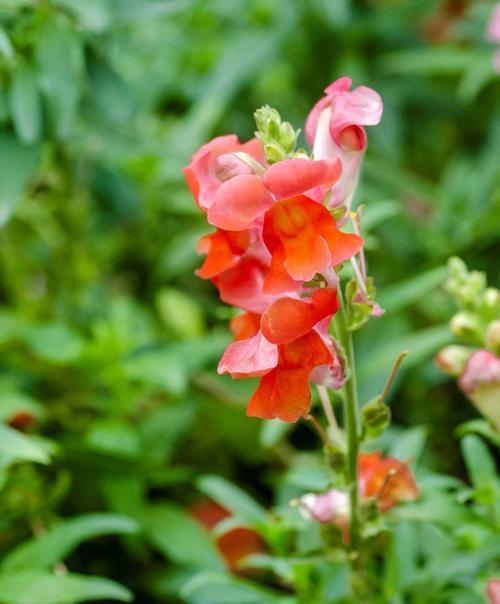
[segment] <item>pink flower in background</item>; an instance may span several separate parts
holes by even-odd
[[[491,42],[496,44],[500,44],[500,3],[497,3],[494,8],[486,29],[486,38]],[[493,68],[496,73],[500,74],[500,49],[497,49],[493,56]]]
[[[500,579],[492,579],[488,582],[487,589],[487,593],[490,604],[500,604]]]
[[[500,3],[497,3],[494,8],[490,19],[488,23],[486,32],[486,36],[488,40],[494,43],[500,43]]]
[[[481,413],[500,431],[500,358],[492,352],[485,350],[478,350],[471,355],[459,380],[459,385],[461,389],[476,406]]]
[[[347,492],[336,489],[332,489],[324,493],[319,494],[309,493],[300,498],[300,511],[303,517],[309,520],[315,520],[321,523],[347,523],[350,509],[349,504],[349,497]]]
[[[367,137],[363,126],[379,124],[383,109],[383,104],[379,94],[367,86],[359,86],[350,92],[351,78],[343,77],[330,84],[325,90],[325,96],[317,102],[307,118],[305,131],[308,142],[313,148],[313,155],[315,160],[340,158],[343,170],[342,175],[331,191],[330,207],[344,206],[349,211],[359,177],[361,161],[367,145]]]

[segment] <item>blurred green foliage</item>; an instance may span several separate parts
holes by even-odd
[[[344,560],[318,560],[319,535],[286,505],[293,496],[328,486],[309,428],[248,420],[243,413],[252,385],[218,378],[214,366],[229,338],[225,324],[232,311],[219,303],[210,284],[194,278],[196,240],[207,228],[185,186],[180,170],[198,146],[214,135],[236,131],[242,140],[253,135],[252,112],[268,103],[298,128],[328,82],[343,74],[380,91],[386,105],[382,125],[369,131],[370,142],[358,202],[365,204],[364,223],[370,264],[386,314],[356,334],[362,400],[377,394],[395,357],[403,348],[412,351],[391,398],[395,426],[378,446],[416,461],[423,499],[397,511],[400,520],[377,569],[383,603],[481,603],[485,580],[498,569],[499,486],[492,455],[480,437],[469,434],[462,441],[466,473],[454,427],[477,416],[467,401],[432,367],[431,356],[450,339],[447,322],[453,308],[442,290],[445,258],[456,253],[498,283],[500,215],[500,81],[491,68],[492,47],[483,40],[492,1],[445,0],[0,0],[0,421],[0,603],[33,604],[127,600],[196,604],[349,602]],[[219,502],[264,536],[269,553],[254,557],[260,581],[228,574],[212,541],[185,509],[205,495]],[[227,481],[239,484],[261,504]]]

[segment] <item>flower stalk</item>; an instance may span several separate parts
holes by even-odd
[[[348,371],[348,375],[343,390],[343,403],[344,421],[347,438],[347,466],[346,470],[350,505],[350,548],[355,550],[358,540],[359,509],[358,463],[359,443],[360,439],[358,399],[354,347],[352,333],[348,330],[347,325],[345,303],[340,287],[338,291],[340,307],[333,319],[335,334],[345,354]]]

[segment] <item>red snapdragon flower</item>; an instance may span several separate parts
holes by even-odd
[[[284,421],[294,421],[308,414],[310,403],[310,391],[309,382],[312,370],[320,366],[336,368],[338,362],[333,347],[329,345],[315,328],[323,319],[331,317],[339,308],[335,289],[316,289],[310,299],[283,297],[272,303],[261,316],[247,313],[233,320],[231,326],[236,339],[226,350],[219,364],[218,373],[230,373],[233,378],[250,377],[262,377],[261,381],[247,408],[247,415],[270,419],[278,417]]]

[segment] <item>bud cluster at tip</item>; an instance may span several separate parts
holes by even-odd
[[[267,161],[271,164],[288,158],[293,154],[300,131],[294,129],[290,123],[282,120],[277,110],[267,105],[255,110],[254,117],[257,128],[255,135],[261,141]]]
[[[500,430],[500,290],[487,286],[486,275],[478,271],[468,271],[467,267],[461,259],[454,257],[449,260],[449,278],[445,286],[460,309],[450,320],[450,330],[464,345],[448,345],[435,356],[435,364],[443,371],[458,378],[459,387],[496,429]]]

